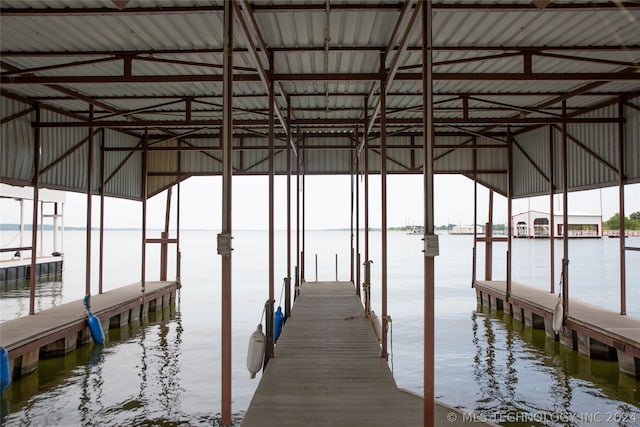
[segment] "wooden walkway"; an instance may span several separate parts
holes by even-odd
[[[276,356],[270,360],[242,423],[243,427],[280,427],[284,426],[327,427],[423,426],[423,399],[397,388],[386,361],[380,357],[380,347],[369,320],[364,315],[362,306],[351,282],[305,282],[300,296],[296,299],[292,314],[285,326],[276,347]],[[462,425],[462,414],[442,405],[436,404],[436,426],[451,426]],[[447,421],[453,411],[458,422]]]
[[[7,350],[14,375],[14,379],[31,372],[37,367],[39,357],[48,353],[53,357],[72,351],[78,346],[90,340],[86,323],[85,311],[81,298],[31,315],[0,323],[0,346]],[[169,304],[178,286],[177,282],[157,282],[146,282],[144,305],[141,299],[141,287],[139,282],[96,295],[91,296],[91,312],[100,319],[106,336],[110,325],[119,327],[133,320],[146,316],[148,312]],[[15,360],[19,366],[15,366]]]
[[[622,371],[640,379],[640,319],[632,316],[623,316],[613,311],[570,298],[568,315],[564,323],[565,327],[559,337],[561,342],[588,356],[596,358],[608,358],[608,353],[616,353]],[[542,289],[515,282],[511,284],[510,304],[504,304],[506,288],[506,281],[477,281],[474,285],[477,291],[479,303],[503,310],[518,319],[535,328],[545,329],[548,336],[554,336],[551,326],[554,309],[559,296]]]

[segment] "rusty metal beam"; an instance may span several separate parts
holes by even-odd
[[[249,47],[248,51],[259,75],[260,79],[267,89],[269,89],[269,82],[274,79],[274,64],[272,59],[267,58],[269,69],[269,74],[268,76],[260,56],[264,56],[268,51],[254,17],[250,3],[245,0],[240,0],[232,3],[237,14],[237,18],[241,25],[246,42]],[[288,126],[284,117],[278,105],[274,104],[273,109],[284,132],[287,133]],[[279,86],[280,93],[284,95],[283,89]],[[257,40],[259,46],[254,45]],[[272,84],[276,85],[275,80]],[[259,48],[260,52],[256,49]]]
[[[2,120],[0,120],[0,126],[24,116],[33,112],[34,111],[33,107],[29,107],[29,108],[19,112],[7,117],[2,118]]]
[[[140,15],[193,14],[214,13],[223,13],[223,6],[213,5],[211,6],[194,6],[126,7],[121,9],[116,7],[92,7],[82,8],[78,7],[42,8],[14,8],[4,7],[0,9],[0,14],[4,16],[18,17],[31,16],[65,16]],[[512,3],[496,1],[492,3],[437,3],[433,5],[433,10],[444,11],[493,11],[516,12],[540,12],[540,9],[531,3]],[[591,3],[551,3],[545,7],[545,11],[590,11],[611,10],[616,11],[621,9],[636,10],[640,8],[638,2],[622,1],[602,1]],[[376,11],[389,13],[399,11],[403,5],[402,1],[392,3],[347,3],[332,5],[333,10],[344,12]],[[256,4],[252,9],[257,13],[292,12],[323,12],[325,8],[324,4],[294,4]]]
[[[141,120],[133,121],[103,120],[68,122],[48,122],[32,123],[32,127],[47,128],[67,128],[90,127],[121,128],[139,128],[150,127],[154,128],[215,127],[221,126],[223,121],[219,119],[206,120]],[[549,117],[513,117],[497,118],[493,117],[487,118],[444,118],[434,118],[434,125],[508,125],[541,125],[558,123],[558,119]],[[293,119],[291,125],[298,126],[327,125],[338,126],[352,126],[361,122],[356,118],[348,119]],[[603,118],[591,118],[567,117],[566,122],[575,124],[580,123],[596,124],[601,123],[618,123],[619,118],[615,117]],[[387,125],[420,125],[420,119],[413,118],[387,118]],[[258,119],[259,120],[235,119],[234,126],[268,126],[268,120]]]
[[[163,75],[88,75],[78,76],[74,75],[60,76],[0,76],[1,85],[48,84],[118,84],[123,83],[140,84],[204,82],[222,82],[222,75],[216,74],[167,74]],[[640,80],[640,73],[629,71],[614,73],[579,72],[567,73],[462,73],[433,73],[433,80],[442,81],[531,81],[600,81],[604,82],[615,81],[635,81]],[[313,81],[375,81],[380,79],[380,73],[277,73],[272,76],[276,82]],[[261,74],[238,73],[234,75],[234,81],[241,82],[255,82],[262,81]],[[397,72],[394,80],[403,81],[419,81],[421,73],[401,73]]]

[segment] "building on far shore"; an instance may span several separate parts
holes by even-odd
[[[516,238],[558,238],[563,237],[565,228],[562,213],[554,213],[553,218],[554,227],[551,230],[551,218],[549,213],[539,211],[531,210],[517,214],[512,217],[512,236]],[[568,224],[567,229],[569,238],[602,238],[602,216],[598,214],[575,212],[568,213]]]
[[[449,232],[449,234],[460,235],[469,235],[474,234],[474,226],[472,225],[455,225]],[[475,226],[476,230],[476,234],[484,234],[484,229],[479,225]]]

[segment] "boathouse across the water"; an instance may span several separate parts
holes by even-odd
[[[543,212],[534,210],[530,210],[516,214],[512,218],[512,236],[516,238],[547,238],[551,237],[556,238],[563,237],[565,230],[563,214],[556,211],[553,216],[553,222],[549,212]],[[602,238],[602,216],[598,214],[575,212],[568,212],[567,228],[568,238]]]

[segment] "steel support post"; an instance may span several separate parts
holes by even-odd
[[[221,136],[222,152],[222,218],[221,233],[218,237],[218,253],[222,256],[221,275],[221,413],[220,424],[224,426],[232,425],[231,399],[232,395],[232,254],[231,242],[232,222],[232,136],[233,66],[233,8],[231,2],[224,2],[223,45],[224,54],[223,61],[223,127]]]
[[[104,224],[105,202],[105,153],[104,149],[105,145],[105,132],[103,127],[101,132],[100,155],[100,217],[99,252],[99,286],[98,293],[103,294],[104,249]]]
[[[34,130],[34,172],[32,184],[33,186],[33,204],[31,254],[30,279],[29,302],[29,315],[35,314],[35,291],[36,277],[37,243],[39,196],[40,174],[41,146],[41,133],[40,129],[37,125]],[[41,119],[41,112],[39,103],[35,102],[34,107],[36,124],[39,124]]]
[[[147,183],[148,175],[147,171],[148,163],[148,128],[145,128],[145,132],[143,138],[143,150],[141,154],[142,162],[141,190],[142,206],[142,235],[141,258],[141,290],[143,299],[146,287],[146,241],[147,219],[147,200],[148,188]]]
[[[488,219],[485,225],[485,281],[492,281],[492,270],[493,228],[493,191],[489,189],[488,214]],[[474,222],[474,231],[476,225]]]
[[[300,281],[301,259],[300,229],[300,186],[301,182],[300,178],[301,168],[300,160],[301,156],[299,140],[299,135],[298,133],[296,140],[296,273],[295,288],[294,299],[298,296]],[[299,127],[297,132],[299,133]]]
[[[433,243],[437,242],[437,237],[434,233],[433,160],[433,148],[435,141],[433,114],[433,52],[432,7],[431,1],[423,1],[415,7],[422,7],[422,47],[423,121],[423,159],[424,197],[424,236],[425,242],[424,265],[424,374],[423,426],[433,426],[435,413],[434,406],[434,307],[435,251],[431,252],[434,248],[429,248],[429,239],[433,239]]]
[[[269,104],[268,109],[269,113],[268,122],[268,139],[269,143],[268,156],[268,195],[269,199],[268,204],[269,239],[268,248],[269,255],[268,270],[269,275],[268,280],[268,290],[269,300],[272,305],[274,304],[275,270],[275,249],[274,240],[275,232],[274,209],[274,181],[275,131],[275,93],[274,88],[275,84],[272,77],[274,64],[273,58],[273,54],[269,54],[269,73],[268,100]],[[274,357],[274,331],[272,329],[267,337],[267,347],[270,357]],[[273,307],[271,311],[273,314]]]
[[[382,292],[381,305],[382,312],[381,319],[381,350],[380,357],[388,360],[387,343],[388,311],[387,296],[387,281],[388,277],[387,264],[387,158],[386,135],[387,130],[386,125],[386,85],[385,56],[383,52],[380,57],[380,71],[381,75],[380,86],[380,144],[381,166],[381,294]]]
[[[625,158],[624,151],[625,147],[624,140],[624,105],[622,97],[618,104],[618,114],[619,118],[618,127],[618,162],[619,166],[618,175],[619,207],[620,229],[619,243],[620,245],[620,315],[626,315],[626,254],[625,250],[626,240],[626,230],[624,218],[625,218],[625,181],[624,166]]]
[[[477,149],[475,148],[472,150],[474,174],[474,214],[473,219],[474,225],[473,238],[472,261],[472,287],[476,283],[477,275],[477,233],[475,225],[478,221],[477,214],[477,189],[478,185],[477,180]],[[474,144],[476,142],[474,139]]]
[[[164,230],[161,235],[162,239],[164,239],[161,244],[160,253],[160,281],[167,281],[168,257],[168,242],[165,240],[169,238],[170,215],[171,203],[172,191],[172,187],[169,187],[166,191],[165,219],[164,226]]]
[[[363,138],[364,160],[364,247],[365,259],[364,263],[365,269],[365,279],[363,282],[363,287],[365,302],[365,313],[368,317],[370,313],[370,284],[370,269],[369,248],[369,187],[368,183],[369,173],[369,160],[368,133],[368,97],[365,97],[363,114],[364,120]]]
[[[286,320],[290,314],[291,308],[290,294],[291,276],[291,230],[291,151],[291,146],[292,142],[290,122],[291,122],[291,101],[290,97],[287,97],[287,153],[287,202],[287,212],[286,216],[287,220],[287,275],[285,292],[285,296],[284,319]]]
[[[304,151],[302,151],[302,198],[301,202],[302,210],[301,217],[302,215],[302,235],[301,239],[302,243],[301,258],[301,283],[305,282],[305,221],[306,211],[305,207],[306,191],[306,179],[305,168],[306,170],[305,158],[306,156]],[[304,146],[304,140],[303,143]]]
[[[507,182],[507,212],[508,220],[507,218],[509,232],[507,240],[506,267],[506,302],[509,302],[511,294],[512,262],[513,218],[512,208],[513,200],[513,141],[510,127],[507,127],[508,155]]]
[[[370,262],[369,255],[369,186],[368,182],[369,178],[369,158],[368,135],[367,126],[369,118],[368,115],[368,97],[364,97],[364,133],[363,137],[364,145],[363,143],[364,155],[364,240],[365,262],[366,263]],[[371,285],[367,279],[366,286]]]
[[[91,295],[91,244],[92,222],[92,189],[93,167],[93,127],[88,127],[89,137],[87,143],[87,180],[86,184],[87,194],[86,223],[86,246],[85,269],[85,295]],[[89,119],[93,123],[94,108],[93,104],[89,104]]]
[[[554,184],[555,179],[554,178],[555,174],[554,167],[554,154],[555,150],[554,145],[554,128],[550,124],[549,129],[549,203],[550,221],[549,225],[550,257],[550,293],[555,293],[555,241],[554,237],[555,233],[554,198],[554,193],[555,189]]]
[[[354,261],[355,257],[354,250],[354,184],[353,161],[353,153],[351,150],[350,155],[351,160],[350,187],[350,280],[353,285],[354,283]]]
[[[568,272],[569,256],[568,234],[569,236],[568,215],[568,143],[566,118],[567,110],[566,99],[562,103],[562,168],[563,192],[563,250],[562,273],[562,300],[565,320],[569,313],[569,301],[568,288],[569,276]]]
[[[356,293],[359,298],[361,295],[360,283],[361,279],[360,252],[360,233],[359,219],[360,214],[359,209],[360,202],[359,201],[359,156],[356,151],[355,160],[355,164],[356,174],[355,183],[356,215],[356,260],[355,264],[356,272]],[[359,134],[357,127],[356,129],[356,140]]]
[[[180,220],[181,198],[181,153],[182,152],[178,151],[176,156],[177,182],[176,219],[176,281],[180,287],[181,279],[181,265],[180,242]],[[179,148],[182,142],[178,141],[178,146]]]

